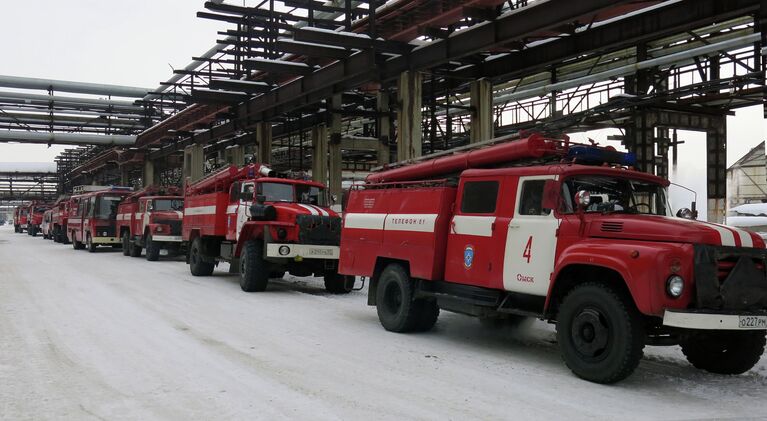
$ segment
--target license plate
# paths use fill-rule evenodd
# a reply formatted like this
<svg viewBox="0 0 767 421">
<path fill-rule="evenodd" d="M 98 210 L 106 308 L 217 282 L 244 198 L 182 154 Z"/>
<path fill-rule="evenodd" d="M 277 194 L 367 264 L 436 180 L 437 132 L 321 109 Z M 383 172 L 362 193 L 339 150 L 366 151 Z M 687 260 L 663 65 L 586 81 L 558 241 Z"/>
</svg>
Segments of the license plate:
<svg viewBox="0 0 767 421">
<path fill-rule="evenodd" d="M 747 329 L 751 328 L 755 328 L 759 329 L 760 328 L 767 329 L 767 316 L 739 316 L 739 328 Z"/>
<path fill-rule="evenodd" d="M 162 256 L 167 256 L 169 254 L 168 250 L 164 249 L 161 249 L 159 254 Z"/>
</svg>

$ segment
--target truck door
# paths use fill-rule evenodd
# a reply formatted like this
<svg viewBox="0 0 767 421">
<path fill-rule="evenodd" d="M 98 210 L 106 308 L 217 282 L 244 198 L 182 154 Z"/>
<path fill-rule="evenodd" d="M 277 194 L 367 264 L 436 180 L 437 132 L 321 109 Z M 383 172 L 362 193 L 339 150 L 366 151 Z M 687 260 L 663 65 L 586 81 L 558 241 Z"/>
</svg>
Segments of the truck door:
<svg viewBox="0 0 767 421">
<path fill-rule="evenodd" d="M 553 174 L 544 176 L 519 177 L 514 214 L 509 224 L 504 253 L 503 284 L 504 290 L 540 296 L 546 296 L 549 290 L 550 278 L 553 271 L 557 240 L 557 230 L 560 222 L 555 216 L 552 210 L 542 208 L 546 180 L 557 179 Z"/>
<path fill-rule="evenodd" d="M 241 194 L 238 202 L 235 239 L 239 241 L 239 235 L 244 224 L 248 219 L 250 215 L 249 207 L 253 204 L 255 183 L 251 182 L 244 182 L 241 186 Z"/>
<path fill-rule="evenodd" d="M 494 238 L 497 225 L 497 213 L 501 188 L 500 177 L 478 177 L 461 181 L 455 206 L 455 212 L 448 229 L 448 234 L 445 277 L 446 281 L 498 289 L 501 282 L 501 247 Z"/>
<path fill-rule="evenodd" d="M 145 230 L 149 223 L 149 219 L 151 210 L 151 202 L 149 199 L 140 201 L 139 212 L 136 219 L 136 223 L 138 226 L 137 234 L 143 236 Z"/>
</svg>

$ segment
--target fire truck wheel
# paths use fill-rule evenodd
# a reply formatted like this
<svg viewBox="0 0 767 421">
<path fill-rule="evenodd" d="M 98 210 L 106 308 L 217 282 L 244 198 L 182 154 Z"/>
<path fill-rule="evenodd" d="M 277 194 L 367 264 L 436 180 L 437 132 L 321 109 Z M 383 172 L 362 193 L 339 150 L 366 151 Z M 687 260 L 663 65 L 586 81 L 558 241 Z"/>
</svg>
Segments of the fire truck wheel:
<svg viewBox="0 0 767 421">
<path fill-rule="evenodd" d="M 688 361 L 697 368 L 718 374 L 741 374 L 749 370 L 757 363 L 764 352 L 766 340 L 765 331 L 703 331 L 694 333 L 682 340 L 681 347 Z"/>
<path fill-rule="evenodd" d="M 414 299 L 414 284 L 403 267 L 398 264 L 389 264 L 382 272 L 378 281 L 376 297 L 376 305 L 379 321 L 386 330 L 397 332 L 423 331 L 428 330 L 434 325 L 440 311 L 435 302 L 424 299 Z"/>
<path fill-rule="evenodd" d="M 268 284 L 270 271 L 267 263 L 263 258 L 263 243 L 251 240 L 246 242 L 240 260 L 240 285 L 242 290 L 246 292 L 257 292 L 264 291 Z"/>
<path fill-rule="evenodd" d="M 346 294 L 352 291 L 354 286 L 355 278 L 354 276 L 348 276 L 339 274 L 334 272 L 324 274 L 324 282 L 326 291 L 332 294 Z"/>
<path fill-rule="evenodd" d="M 192 275 L 197 276 L 208 276 L 212 275 L 214 268 L 214 264 L 210 262 L 205 262 L 203 259 L 202 246 L 202 242 L 201 238 L 197 237 L 192 242 L 189 253 L 189 262 Z"/>
<path fill-rule="evenodd" d="M 135 243 L 135 241 L 131 244 L 129 240 L 129 255 L 132 257 L 141 257 L 142 247 Z"/>
<path fill-rule="evenodd" d="M 557 324 L 557 338 L 564 361 L 574 374 L 586 380 L 598 383 L 614 383 L 627 377 L 634 371 L 643 355 L 644 341 L 644 333 L 640 316 L 632 303 L 612 287 L 601 283 L 586 283 L 576 287 L 566 296 L 559 309 Z"/>
<path fill-rule="evenodd" d="M 146 261 L 158 261 L 160 253 L 160 249 L 159 244 L 155 243 L 152 239 L 151 234 L 147 234 L 145 242 L 146 254 Z"/>
<path fill-rule="evenodd" d="M 96 244 L 93 243 L 92 239 L 90 234 L 87 234 L 86 237 L 86 247 L 88 251 L 88 252 L 93 253 L 96 251 Z"/>
<path fill-rule="evenodd" d="M 125 231 L 122 236 L 122 252 L 124 256 L 129 256 L 130 254 L 130 244 L 129 235 L 127 231 Z"/>
<path fill-rule="evenodd" d="M 84 244 L 81 242 L 76 240 L 76 237 L 74 232 L 72 232 L 72 236 L 73 240 L 72 242 L 73 246 L 73 249 L 77 250 L 81 250 L 85 248 Z"/>
</svg>

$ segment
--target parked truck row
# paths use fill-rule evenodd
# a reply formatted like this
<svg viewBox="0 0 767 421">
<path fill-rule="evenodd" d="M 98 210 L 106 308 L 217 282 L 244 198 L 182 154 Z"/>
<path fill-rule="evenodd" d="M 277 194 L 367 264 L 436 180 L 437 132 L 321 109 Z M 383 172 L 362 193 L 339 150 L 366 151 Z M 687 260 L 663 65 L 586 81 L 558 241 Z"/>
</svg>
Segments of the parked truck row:
<svg viewBox="0 0 767 421">
<path fill-rule="evenodd" d="M 358 280 L 369 283 L 367 304 L 375 306 L 381 326 L 392 332 L 430 331 L 444 310 L 477 317 L 484 323 L 499 325 L 520 317 L 535 317 L 555 324 L 560 351 L 567 366 L 580 378 L 599 383 L 613 383 L 628 377 L 638 365 L 646 345 L 679 345 L 693 366 L 719 374 L 741 374 L 755 365 L 764 352 L 767 323 L 767 251 L 762 237 L 741 229 L 695 220 L 695 205 L 673 212 L 667 193 L 668 180 L 634 170 L 633 155 L 534 134 L 526 138 L 383 168 L 349 191 L 342 217 L 330 208 L 331 200 L 322 184 L 283 176 L 260 164 L 226 167 L 182 188 L 152 187 L 139 191 L 118 187 L 91 187 L 57 203 L 17 209 L 13 221 L 17 231 L 36 229 L 33 214 L 40 209 L 43 236 L 94 252 L 97 246 L 121 247 L 125 255 L 156 260 L 162 255 L 184 255 L 193 276 L 211 276 L 218 262 L 229 262 L 231 271 L 239 273 L 242 291 L 265 291 L 270 279 L 285 275 L 323 277 L 328 292 L 348 293 Z"/>
</svg>

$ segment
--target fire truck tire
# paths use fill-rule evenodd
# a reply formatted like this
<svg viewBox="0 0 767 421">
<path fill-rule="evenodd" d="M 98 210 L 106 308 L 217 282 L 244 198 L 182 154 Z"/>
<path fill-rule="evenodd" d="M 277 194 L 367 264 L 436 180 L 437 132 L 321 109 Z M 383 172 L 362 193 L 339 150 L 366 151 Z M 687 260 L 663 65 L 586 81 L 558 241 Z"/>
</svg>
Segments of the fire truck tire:
<svg viewBox="0 0 767 421">
<path fill-rule="evenodd" d="M 146 261 L 158 261 L 160 253 L 160 249 L 159 244 L 154 242 L 152 239 L 151 234 L 147 234 L 145 242 L 146 256 Z"/>
<path fill-rule="evenodd" d="M 246 292 L 259 292 L 264 291 L 267 287 L 270 273 L 268 262 L 264 261 L 263 256 L 263 243 L 251 240 L 245 243 L 243 251 L 240 257 L 240 285 L 242 290 Z"/>
<path fill-rule="evenodd" d="M 354 276 L 348 276 L 339 274 L 334 272 L 324 274 L 324 284 L 327 292 L 334 294 L 346 294 L 352 291 L 354 286 L 355 278 Z"/>
<path fill-rule="evenodd" d="M 28 235 L 35 237 L 36 237 L 37 233 L 36 228 L 34 227 L 32 227 L 28 229 Z"/>
<path fill-rule="evenodd" d="M 125 231 L 122 236 L 122 253 L 125 257 L 130 255 L 130 242 L 129 235 L 127 231 Z"/>
<path fill-rule="evenodd" d="M 414 284 L 405 270 L 401 265 L 393 263 L 386 266 L 382 272 L 378 281 L 376 297 L 376 308 L 380 323 L 387 330 L 395 332 L 408 332 L 429 330 L 437 320 L 439 310 L 435 302 L 424 299 L 414 299 Z"/>
<path fill-rule="evenodd" d="M 132 257 L 141 257 L 142 247 L 137 244 L 136 244 L 135 240 L 131 243 L 129 240 L 129 255 Z"/>
<path fill-rule="evenodd" d="M 197 237 L 192 242 L 189 253 L 189 262 L 192 275 L 197 276 L 211 276 L 214 270 L 214 263 L 203 261 L 202 246 L 202 242 L 201 238 Z"/>
<path fill-rule="evenodd" d="M 86 234 L 86 247 L 88 252 L 93 253 L 95 252 L 97 247 L 95 243 L 93 243 L 92 239 L 90 234 Z"/>
<path fill-rule="evenodd" d="M 73 249 L 77 250 L 81 250 L 85 248 L 85 245 L 81 242 L 76 240 L 76 237 L 74 232 L 72 232 L 72 234 L 73 242 L 72 240 Z"/>
<path fill-rule="evenodd" d="M 20 231 L 20 229 L 18 225 L 14 225 L 14 231 L 15 233 L 19 233 Z"/>
<path fill-rule="evenodd" d="M 608 285 L 600 283 L 584 283 L 571 290 L 563 301 L 559 309 L 557 324 L 557 340 L 565 363 L 577 376 L 589 381 L 606 384 L 617 382 L 629 376 L 638 365 L 643 355 L 644 341 L 644 332 L 640 315 L 631 302 L 616 290 Z"/>
<path fill-rule="evenodd" d="M 765 331 L 703 331 L 694 333 L 682 340 L 681 345 L 682 351 L 690 363 L 697 368 L 713 373 L 731 375 L 744 373 L 752 368 L 760 359 L 764 352 L 766 342 Z"/>
</svg>

